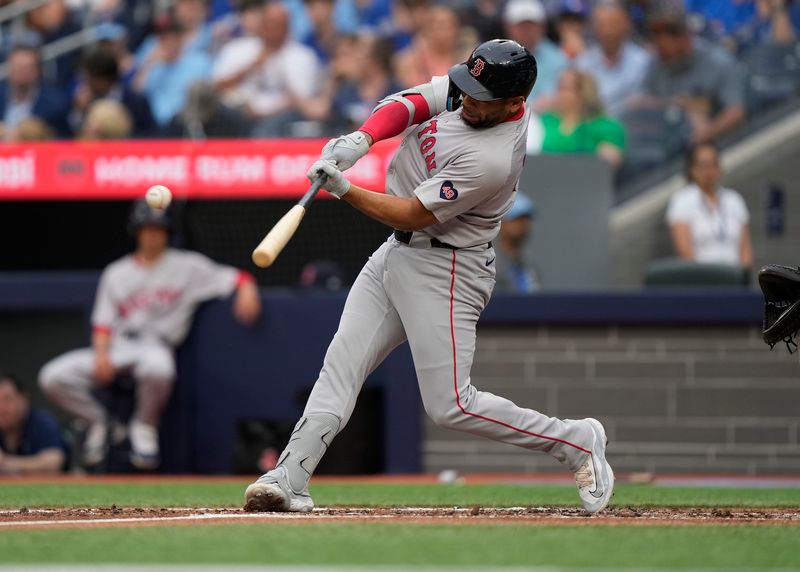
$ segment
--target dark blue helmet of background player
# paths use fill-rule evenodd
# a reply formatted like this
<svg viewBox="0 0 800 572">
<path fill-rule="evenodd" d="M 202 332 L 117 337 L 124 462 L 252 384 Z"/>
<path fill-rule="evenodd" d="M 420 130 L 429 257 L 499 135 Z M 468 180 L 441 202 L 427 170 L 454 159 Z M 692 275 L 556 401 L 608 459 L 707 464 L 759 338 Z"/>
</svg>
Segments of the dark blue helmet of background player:
<svg viewBox="0 0 800 572">
<path fill-rule="evenodd" d="M 135 201 L 129 217 L 129 229 L 131 233 L 134 233 L 140 228 L 144 226 L 151 226 L 163 228 L 169 231 L 173 230 L 173 224 L 170 209 L 156 209 L 149 206 L 143 198 Z"/>
</svg>

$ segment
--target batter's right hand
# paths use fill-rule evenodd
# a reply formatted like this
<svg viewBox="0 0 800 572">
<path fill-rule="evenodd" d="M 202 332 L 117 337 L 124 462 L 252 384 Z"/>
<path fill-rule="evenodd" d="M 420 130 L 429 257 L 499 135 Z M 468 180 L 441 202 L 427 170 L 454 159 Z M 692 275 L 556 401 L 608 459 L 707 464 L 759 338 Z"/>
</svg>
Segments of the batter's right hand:
<svg viewBox="0 0 800 572">
<path fill-rule="evenodd" d="M 370 148 L 370 141 L 366 134 L 360 131 L 355 132 L 329 140 L 323 148 L 321 155 L 321 159 L 327 161 L 333 161 L 340 171 L 345 171 L 351 167 L 362 157 L 367 154 Z"/>
<path fill-rule="evenodd" d="M 307 178 L 312 182 L 322 173 L 327 174 L 327 179 L 321 187 L 337 198 L 341 198 L 349 191 L 351 184 L 332 161 L 318 160 L 310 168 L 307 173 Z"/>
<path fill-rule="evenodd" d="M 113 381 L 116 373 L 107 351 L 100 351 L 95 353 L 95 367 L 94 376 L 99 385 L 106 385 Z"/>
</svg>

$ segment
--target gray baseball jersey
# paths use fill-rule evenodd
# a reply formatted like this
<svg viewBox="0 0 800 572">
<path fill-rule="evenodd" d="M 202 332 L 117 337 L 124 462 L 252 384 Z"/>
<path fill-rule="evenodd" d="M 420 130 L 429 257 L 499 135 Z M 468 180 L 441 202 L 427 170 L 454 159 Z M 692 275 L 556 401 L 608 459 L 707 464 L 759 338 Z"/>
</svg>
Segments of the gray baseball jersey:
<svg viewBox="0 0 800 572">
<path fill-rule="evenodd" d="M 217 264 L 201 254 L 169 248 L 153 266 L 142 265 L 134 255 L 126 256 L 110 264 L 102 274 L 96 297 L 92 320 L 94 328 L 111 331 L 112 338 L 108 353 L 115 370 L 130 372 L 138 384 L 136 409 L 133 418 L 149 425 L 156 425 L 169 398 L 175 375 L 173 348 L 183 340 L 189 329 L 194 311 L 200 302 L 232 293 L 241 275 L 237 269 Z M 39 378 L 40 386 L 49 398 L 74 415 L 90 422 L 104 421 L 107 413 L 93 395 L 96 354 L 91 347 L 68 352 L 51 360 L 42 368 Z"/>
<path fill-rule="evenodd" d="M 146 266 L 137 261 L 134 255 L 126 256 L 109 265 L 103 273 L 98 289 L 92 319 L 94 327 L 108 328 L 114 333 L 134 332 L 140 335 L 157 337 L 175 346 L 183 340 L 190 326 L 194 310 L 199 303 L 209 299 L 230 294 L 235 288 L 240 272 L 235 268 L 218 264 L 198 253 L 169 248 L 153 266 Z"/>
<path fill-rule="evenodd" d="M 303 414 L 306 419 L 339 419 L 338 431 L 347 423 L 364 380 L 397 345 L 409 341 L 425 410 L 437 424 L 533 450 L 548 452 L 574 472 L 586 460 L 592 441 L 591 425 L 585 420 L 558 420 L 472 386 L 470 374 L 475 348 L 477 322 L 490 297 L 495 282 L 494 251 L 489 243 L 499 231 L 501 218 L 510 209 L 523 165 L 529 113 L 525 111 L 491 128 L 475 129 L 463 122 L 460 111 L 444 111 L 447 78 L 434 78 L 431 83 L 409 91 L 424 96 L 433 117 L 408 130 L 387 174 L 387 193 L 398 196 L 417 197 L 439 222 L 400 241 L 393 236 L 372 255 L 351 288 L 337 332 L 326 353 L 323 366 Z M 302 487 L 323 452 L 307 449 L 305 437 L 297 435 L 281 457 L 294 486 Z M 316 426 L 301 420 L 295 432 Z M 408 107 L 399 97 L 386 98 Z"/>
<path fill-rule="evenodd" d="M 405 137 L 389 166 L 386 179 L 386 193 L 407 197 L 416 196 L 439 222 L 423 231 L 428 236 L 461 248 L 487 243 L 494 239 L 499 231 L 501 219 L 513 204 L 514 194 L 524 164 L 529 109 L 524 109 L 521 113 L 505 122 L 490 129 L 476 130 L 462 121 L 460 109 L 454 112 L 443 111 L 412 129 Z M 450 80 L 445 77 L 434 77 L 431 83 L 435 92 L 441 91 L 439 85 Z M 436 111 L 437 100 L 433 97 L 429 104 Z"/>
</svg>

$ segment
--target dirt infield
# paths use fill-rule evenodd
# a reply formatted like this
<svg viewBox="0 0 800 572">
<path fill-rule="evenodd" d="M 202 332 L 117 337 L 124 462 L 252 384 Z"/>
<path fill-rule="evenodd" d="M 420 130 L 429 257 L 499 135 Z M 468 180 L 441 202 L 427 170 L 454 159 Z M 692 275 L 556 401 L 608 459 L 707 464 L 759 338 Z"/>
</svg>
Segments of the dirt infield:
<svg viewBox="0 0 800 572">
<path fill-rule="evenodd" d="M 480 524 L 497 523 L 543 525 L 567 524 L 572 525 L 644 525 L 737 524 L 763 524 L 800 525 L 800 509 L 727 509 L 611 507 L 598 516 L 588 516 L 579 509 L 565 508 L 483 508 L 478 506 L 459 508 L 320 508 L 309 514 L 287 513 L 248 513 L 239 509 L 225 508 L 69 508 L 0 510 L 0 530 L 27 528 L 183 525 L 206 523 L 270 523 L 291 521 L 302 522 L 398 522 L 428 524 Z"/>
</svg>

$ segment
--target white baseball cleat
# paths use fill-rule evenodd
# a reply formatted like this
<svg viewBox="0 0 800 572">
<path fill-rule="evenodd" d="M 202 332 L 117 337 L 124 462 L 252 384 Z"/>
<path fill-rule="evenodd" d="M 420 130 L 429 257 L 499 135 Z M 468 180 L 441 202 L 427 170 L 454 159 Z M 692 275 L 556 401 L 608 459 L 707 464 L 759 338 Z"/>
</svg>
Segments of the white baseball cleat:
<svg viewBox="0 0 800 572">
<path fill-rule="evenodd" d="M 575 473 L 575 478 L 581 500 L 586 511 L 590 514 L 595 514 L 607 507 L 613 495 L 614 483 L 614 473 L 605 457 L 607 442 L 605 431 L 602 425 L 598 420 L 591 418 L 583 420 L 589 423 L 593 434 L 589 458 Z"/>
<path fill-rule="evenodd" d="M 151 470 L 157 468 L 160 462 L 159 451 L 159 438 L 157 428 L 153 426 L 134 420 L 129 424 L 129 436 L 131 447 L 130 458 L 131 462 L 136 468 L 144 470 Z"/>
<path fill-rule="evenodd" d="M 313 500 L 306 489 L 298 493 L 293 491 L 288 481 L 285 467 L 278 467 L 265 474 L 255 482 L 248 486 L 245 492 L 245 505 L 244 510 L 250 512 L 310 512 L 314 507 Z"/>
</svg>

